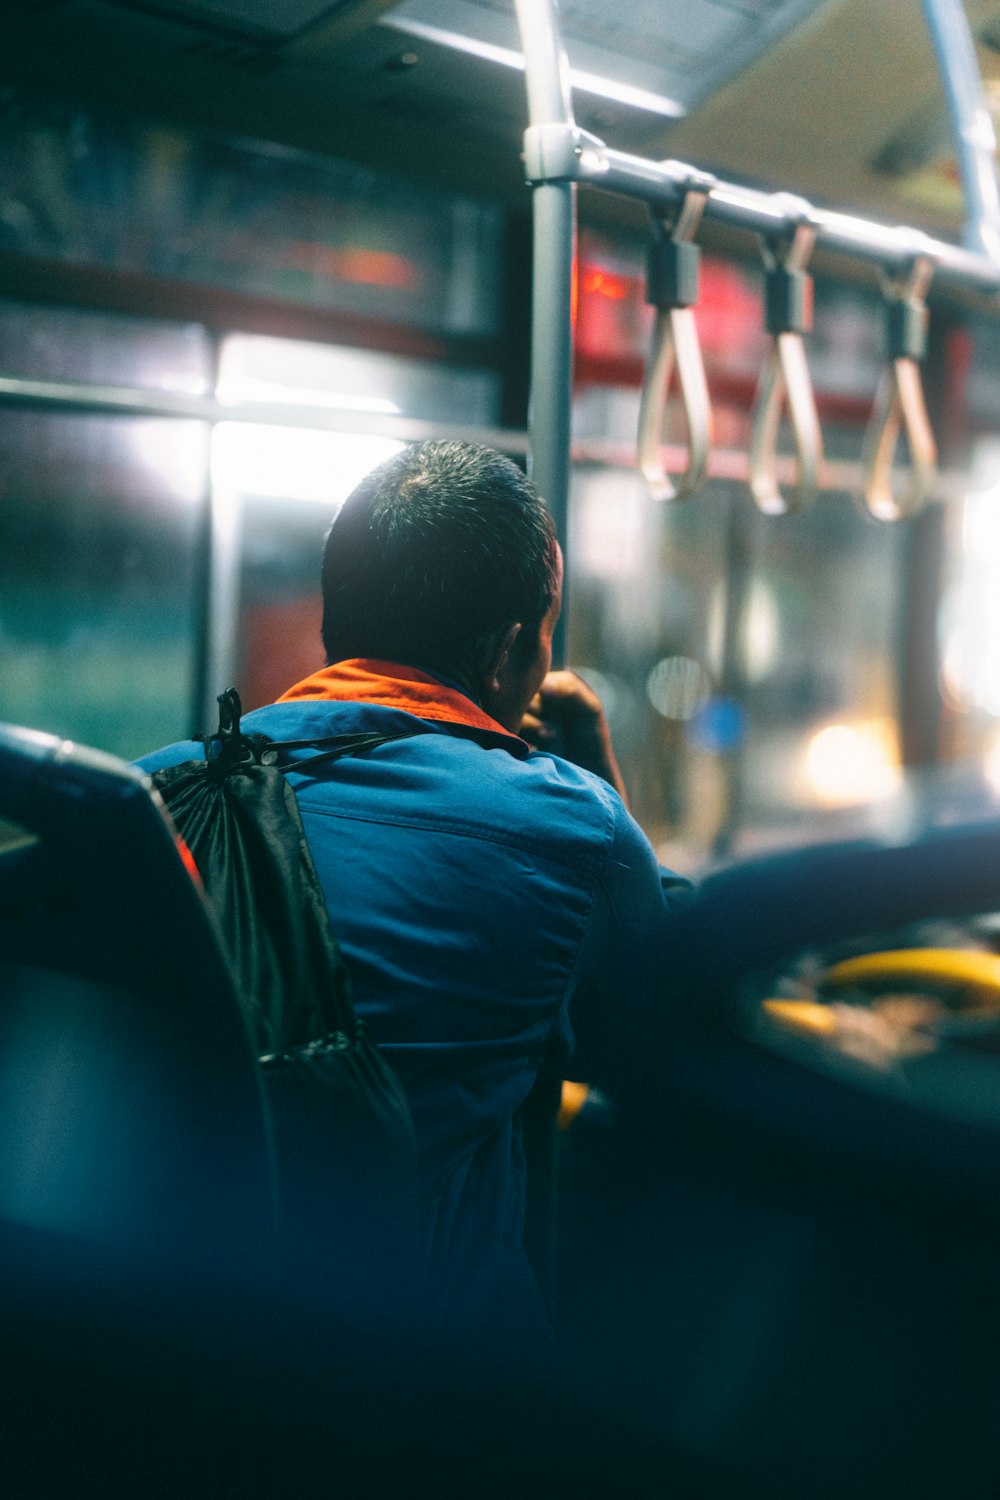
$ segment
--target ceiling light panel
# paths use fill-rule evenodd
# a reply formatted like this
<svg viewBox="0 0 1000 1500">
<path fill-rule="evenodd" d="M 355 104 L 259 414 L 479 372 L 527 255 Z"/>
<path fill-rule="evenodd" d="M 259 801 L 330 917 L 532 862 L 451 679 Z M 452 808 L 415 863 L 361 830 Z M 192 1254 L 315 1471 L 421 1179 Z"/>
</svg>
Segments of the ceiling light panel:
<svg viewBox="0 0 1000 1500">
<path fill-rule="evenodd" d="M 626 0 L 564 0 L 558 10 L 571 69 L 678 104 L 677 114 L 701 101 L 781 39 L 792 28 L 829 0 Z M 402 30 L 427 28 L 484 46 L 519 53 L 520 44 L 512 0 L 406 0 L 383 19 L 383 24 Z"/>
</svg>

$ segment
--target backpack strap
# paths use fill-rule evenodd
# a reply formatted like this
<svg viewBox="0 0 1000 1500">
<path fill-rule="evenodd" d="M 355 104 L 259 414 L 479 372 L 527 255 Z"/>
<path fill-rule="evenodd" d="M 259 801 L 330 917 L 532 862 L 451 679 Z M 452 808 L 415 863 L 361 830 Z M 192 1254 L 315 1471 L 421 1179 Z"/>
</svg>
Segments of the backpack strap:
<svg viewBox="0 0 1000 1500">
<path fill-rule="evenodd" d="M 313 740 L 268 742 L 264 749 L 264 763 L 276 764 L 281 771 L 305 771 L 318 764 L 330 762 L 350 754 L 361 753 L 388 742 L 410 738 L 433 731 L 421 728 L 383 735 L 371 733 L 337 736 Z M 302 749 L 314 749 L 320 752 L 302 761 L 278 761 L 277 753 Z"/>
<path fill-rule="evenodd" d="M 242 704 L 237 690 L 233 686 L 217 697 L 220 713 L 219 727 L 214 735 L 196 737 L 205 747 L 206 759 L 213 760 L 209 749 L 214 745 L 219 747 L 215 758 L 222 762 L 222 768 L 228 771 L 234 764 L 250 762 L 260 765 L 273 765 L 280 771 L 305 771 L 316 765 L 331 762 L 349 754 L 362 753 L 385 743 L 434 732 L 429 726 L 388 734 L 366 733 L 346 734 L 314 739 L 275 741 L 260 733 L 246 734 L 241 728 Z M 312 748 L 320 752 L 303 761 L 280 761 L 279 754 Z"/>
</svg>

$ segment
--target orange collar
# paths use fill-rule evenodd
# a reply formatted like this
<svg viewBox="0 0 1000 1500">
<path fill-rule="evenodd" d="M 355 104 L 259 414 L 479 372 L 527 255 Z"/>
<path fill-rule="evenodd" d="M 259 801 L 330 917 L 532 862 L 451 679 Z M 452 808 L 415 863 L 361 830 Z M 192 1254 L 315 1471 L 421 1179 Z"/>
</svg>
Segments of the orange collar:
<svg viewBox="0 0 1000 1500">
<path fill-rule="evenodd" d="M 418 669 L 392 662 L 356 658 L 336 663 L 313 674 L 286 691 L 277 701 L 325 700 L 367 702 L 397 709 L 426 720 L 459 724 L 496 734 L 521 742 L 501 725 L 476 706 L 466 695 Z"/>
</svg>

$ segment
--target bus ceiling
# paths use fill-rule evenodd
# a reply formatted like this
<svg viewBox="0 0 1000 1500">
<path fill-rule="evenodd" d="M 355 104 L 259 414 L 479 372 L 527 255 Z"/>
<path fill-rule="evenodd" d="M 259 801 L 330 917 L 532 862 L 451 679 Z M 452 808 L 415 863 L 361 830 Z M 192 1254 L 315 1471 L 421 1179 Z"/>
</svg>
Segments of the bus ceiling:
<svg viewBox="0 0 1000 1500">
<path fill-rule="evenodd" d="M 31 82 L 142 113 L 411 171 L 418 175 L 525 203 L 519 156 L 526 114 L 522 56 L 512 0 L 124 0 L 14 0 L 4 8 L 4 82 Z M 919 225 L 932 233 L 954 237 L 962 219 L 946 100 L 919 0 L 876 6 L 866 0 L 645 0 L 564 0 L 560 21 L 573 71 L 574 114 L 577 124 L 629 153 L 691 160 L 721 176 L 776 184 L 812 199 Z M 965 7 L 988 100 L 1000 83 L 1000 0 L 967 0 Z M 640 218 L 627 198 L 593 198 L 587 209 L 605 216 Z"/>
<path fill-rule="evenodd" d="M 567 0 L 563 16 L 553 0 L 105 0 L 23 1 L 11 14 L 6 49 L 12 75 L 67 88 L 147 114 L 163 113 L 281 143 L 439 176 L 523 201 L 526 175 L 534 213 L 531 452 L 533 473 L 563 532 L 568 495 L 572 273 L 578 186 L 598 190 L 590 195 L 653 217 L 665 276 L 656 294 L 658 342 L 649 363 L 664 385 L 676 373 L 690 433 L 683 492 L 694 493 L 706 471 L 711 419 L 690 309 L 697 296 L 694 238 L 678 226 L 696 201 L 699 232 L 742 230 L 765 247 L 772 355 L 757 390 L 750 485 L 761 509 L 775 514 L 808 502 L 821 482 L 822 447 L 802 338 L 810 323 L 809 253 L 832 250 L 850 263 L 869 261 L 884 278 L 890 338 L 888 370 L 866 444 L 866 503 L 883 519 L 917 510 L 931 489 L 935 454 L 920 387 L 927 287 L 961 286 L 995 302 L 1000 279 L 1000 224 L 991 100 L 1000 98 L 1000 0 L 915 0 L 875 7 L 867 0 L 663 0 Z M 661 496 L 672 490 L 657 450 L 666 390 L 644 397 L 639 463 Z M 794 487 L 780 488 L 774 459 L 781 412 L 787 405 L 797 454 Z M 912 476 L 906 494 L 892 489 L 892 458 L 901 431 L 909 437 Z M 952 192 L 932 194 L 935 167 Z M 885 223 L 886 214 L 914 227 L 902 230 Z M 850 215 L 822 205 L 850 202 Z"/>
</svg>

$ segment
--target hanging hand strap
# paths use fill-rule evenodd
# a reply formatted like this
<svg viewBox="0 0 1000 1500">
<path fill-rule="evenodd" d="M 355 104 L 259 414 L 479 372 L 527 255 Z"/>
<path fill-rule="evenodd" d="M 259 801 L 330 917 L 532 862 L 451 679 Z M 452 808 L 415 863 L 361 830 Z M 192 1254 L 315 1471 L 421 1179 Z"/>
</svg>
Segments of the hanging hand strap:
<svg viewBox="0 0 1000 1500">
<path fill-rule="evenodd" d="M 812 280 L 805 270 L 815 239 L 815 230 L 806 222 L 800 222 L 789 241 L 764 241 L 762 247 L 766 268 L 765 293 L 766 326 L 774 341 L 760 379 L 753 409 L 749 467 L 750 488 L 756 503 L 764 514 L 779 515 L 807 506 L 816 495 L 822 458 L 822 439 L 802 336 L 812 325 Z M 796 454 L 797 474 L 794 489 L 786 496 L 777 481 L 777 446 L 782 410 L 786 400 Z"/>
<path fill-rule="evenodd" d="M 885 283 L 888 363 L 879 384 L 862 452 L 865 504 L 872 515 L 881 520 L 893 520 L 913 515 L 927 500 L 935 475 L 937 452 L 923 397 L 919 366 L 926 353 L 928 315 L 925 302 L 934 267 L 931 259 L 919 255 L 905 278 Z M 908 475 L 898 490 L 893 484 L 893 458 L 901 431 L 906 433 L 909 451 Z"/>
<path fill-rule="evenodd" d="M 692 241 L 701 219 L 708 192 L 689 189 L 673 224 L 654 214 L 647 266 L 647 300 L 656 310 L 653 339 L 641 396 L 638 429 L 638 464 L 654 500 L 684 499 L 696 493 L 705 482 L 711 439 L 710 401 L 693 309 L 698 297 L 700 250 Z M 686 420 L 688 441 L 687 464 L 676 484 L 667 473 L 660 450 L 671 381 L 675 366 L 679 393 Z"/>
</svg>

